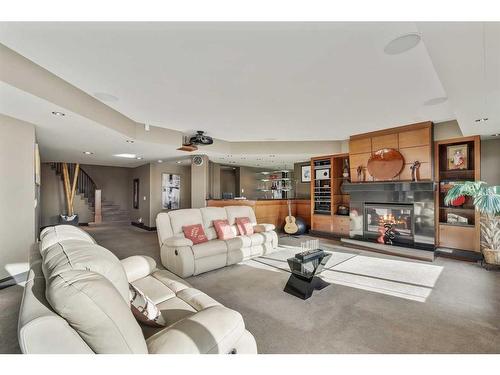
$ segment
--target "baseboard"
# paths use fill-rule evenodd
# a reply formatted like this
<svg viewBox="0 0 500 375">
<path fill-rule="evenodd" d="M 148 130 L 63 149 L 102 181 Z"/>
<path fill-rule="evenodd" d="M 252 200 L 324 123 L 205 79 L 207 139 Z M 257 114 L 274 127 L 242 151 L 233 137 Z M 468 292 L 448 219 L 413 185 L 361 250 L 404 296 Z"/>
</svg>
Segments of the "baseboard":
<svg viewBox="0 0 500 375">
<path fill-rule="evenodd" d="M 155 231 L 158 229 L 155 227 L 151 227 L 147 226 L 143 223 L 131 222 L 131 225 L 135 226 L 142 229 L 149 231 Z"/>
<path fill-rule="evenodd" d="M 456 249 L 439 247 L 435 251 L 436 255 L 440 257 L 444 257 L 449 258 L 466 261 L 473 262 L 477 262 L 483 260 L 483 256 L 481 253 L 470 251 Z"/>
<path fill-rule="evenodd" d="M 353 245 L 361 248 L 365 250 L 376 252 L 384 254 L 408 258 L 418 260 L 433 262 L 435 258 L 435 252 L 433 251 L 419 249 L 415 249 L 394 245 L 388 245 L 365 241 L 358 240 L 347 238 L 342 238 L 341 241 L 344 245 Z"/>
<path fill-rule="evenodd" d="M 26 281 L 28 275 L 28 271 L 26 271 L 26 272 L 5 278 L 0 280 L 0 289 L 3 289 L 12 286 L 17 285 Z"/>
</svg>

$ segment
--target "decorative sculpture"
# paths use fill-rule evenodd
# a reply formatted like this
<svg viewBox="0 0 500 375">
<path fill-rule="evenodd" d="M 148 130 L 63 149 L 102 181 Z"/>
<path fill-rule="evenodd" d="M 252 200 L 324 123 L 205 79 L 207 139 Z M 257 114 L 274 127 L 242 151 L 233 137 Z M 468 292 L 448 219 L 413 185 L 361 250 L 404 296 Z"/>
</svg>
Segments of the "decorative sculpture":
<svg viewBox="0 0 500 375">
<path fill-rule="evenodd" d="M 412 179 L 412 181 L 418 181 L 418 170 L 421 165 L 421 163 L 417 160 L 418 161 L 414 161 L 412 165 L 410 167 Z"/>
<path fill-rule="evenodd" d="M 364 181 L 363 174 L 363 168 L 361 165 L 357 167 L 357 181 Z"/>
</svg>

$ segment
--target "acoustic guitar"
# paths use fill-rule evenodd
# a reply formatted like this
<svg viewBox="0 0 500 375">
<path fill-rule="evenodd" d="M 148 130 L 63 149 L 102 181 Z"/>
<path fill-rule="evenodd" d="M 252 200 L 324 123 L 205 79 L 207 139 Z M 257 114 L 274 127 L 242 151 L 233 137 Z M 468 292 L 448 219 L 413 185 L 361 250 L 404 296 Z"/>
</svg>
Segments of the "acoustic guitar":
<svg viewBox="0 0 500 375">
<path fill-rule="evenodd" d="M 297 233 L 299 229 L 296 223 L 296 219 L 295 217 L 291 215 L 291 202 L 292 201 L 288 200 L 288 216 L 286 216 L 285 221 L 284 231 L 288 234 L 295 234 Z"/>
</svg>

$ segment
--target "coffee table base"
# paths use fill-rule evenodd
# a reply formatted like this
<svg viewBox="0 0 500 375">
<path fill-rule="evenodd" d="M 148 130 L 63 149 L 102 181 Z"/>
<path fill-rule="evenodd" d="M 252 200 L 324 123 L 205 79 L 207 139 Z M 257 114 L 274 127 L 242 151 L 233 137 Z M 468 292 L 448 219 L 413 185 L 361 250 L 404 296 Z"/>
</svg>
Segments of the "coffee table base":
<svg viewBox="0 0 500 375">
<path fill-rule="evenodd" d="M 311 279 L 302 278 L 292 273 L 284 289 L 284 291 L 288 293 L 304 300 L 310 298 L 315 290 L 320 290 L 326 287 L 331 284 L 326 282 L 319 277 L 315 276 Z"/>
</svg>

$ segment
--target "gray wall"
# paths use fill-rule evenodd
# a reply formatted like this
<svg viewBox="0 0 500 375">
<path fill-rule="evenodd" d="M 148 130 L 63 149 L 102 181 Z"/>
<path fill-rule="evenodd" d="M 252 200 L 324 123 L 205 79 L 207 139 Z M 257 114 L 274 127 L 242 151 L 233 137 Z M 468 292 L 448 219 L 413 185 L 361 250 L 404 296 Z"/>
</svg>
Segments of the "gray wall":
<svg viewBox="0 0 500 375">
<path fill-rule="evenodd" d="M 163 162 L 165 163 L 152 163 L 150 168 L 151 172 L 151 182 L 150 189 L 151 193 L 150 206 L 150 220 L 151 226 L 155 226 L 156 217 L 159 212 L 166 211 L 162 209 L 161 192 L 162 174 L 167 173 L 180 175 L 181 179 L 180 205 L 182 209 L 191 207 L 191 165 L 180 165 L 174 162 L 169 163 Z"/>
<path fill-rule="evenodd" d="M 223 168 L 220 169 L 220 188 L 221 194 L 224 193 L 232 193 L 235 197 L 237 193 L 236 188 L 236 170 L 231 167 L 231 169 Z"/>
<path fill-rule="evenodd" d="M 487 140 L 483 140 L 481 143 L 481 180 L 486 182 L 491 185 L 500 186 L 500 139 L 491 139 Z"/>
<path fill-rule="evenodd" d="M 40 189 L 41 205 L 41 227 L 59 224 L 59 215 L 67 213 L 67 208 L 63 182 L 60 176 L 50 167 L 50 163 L 41 163 L 41 184 Z M 76 195 L 74 199 L 74 212 L 78 214 L 80 223 L 88 223 L 94 221 L 93 214 L 90 210 L 86 200 L 80 195 Z"/>
<path fill-rule="evenodd" d="M 150 164 L 146 164 L 139 167 L 132 168 L 129 173 L 129 201 L 130 217 L 132 222 L 137 222 L 141 219 L 145 226 L 152 226 L 150 220 L 150 181 L 151 177 Z M 133 181 L 135 178 L 139 178 L 139 209 L 133 209 Z"/>
<path fill-rule="evenodd" d="M 111 201 L 115 204 L 119 205 L 122 209 L 128 209 L 130 202 L 130 188 L 129 184 L 130 174 L 130 168 L 106 166 L 88 165 L 81 165 L 81 167 L 94 181 L 99 189 L 101 189 L 102 199 L 107 201 Z"/>
<path fill-rule="evenodd" d="M 293 195 L 297 198 L 304 199 L 309 199 L 310 197 L 310 182 L 304 183 L 301 182 L 301 167 L 305 165 L 310 165 L 310 161 L 306 161 L 306 162 L 295 163 L 294 166 L 294 181 L 295 195 Z"/>
<path fill-rule="evenodd" d="M 35 132 L 34 125 L 0 114 L 0 171 L 2 178 L 0 185 L 0 279 L 21 274 L 28 270 L 28 259 L 30 250 L 39 231 L 35 229 L 35 218 L 36 214 L 35 205 L 34 160 Z"/>
</svg>

